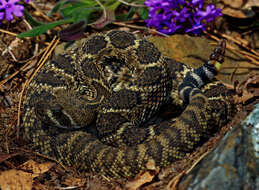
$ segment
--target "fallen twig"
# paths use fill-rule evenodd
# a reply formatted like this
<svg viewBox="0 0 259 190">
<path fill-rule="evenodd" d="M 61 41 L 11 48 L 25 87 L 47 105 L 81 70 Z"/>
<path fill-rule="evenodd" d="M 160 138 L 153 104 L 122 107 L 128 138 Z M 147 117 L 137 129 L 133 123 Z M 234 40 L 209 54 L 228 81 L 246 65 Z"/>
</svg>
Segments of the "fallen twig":
<svg viewBox="0 0 259 190">
<path fill-rule="evenodd" d="M 46 21 L 51 22 L 53 21 L 46 15 L 37 7 L 33 1 L 30 1 L 29 4 L 40 14 L 38 15 L 42 16 Z"/>
<path fill-rule="evenodd" d="M 14 36 L 17 36 L 17 34 L 6 30 L 0 29 L 0 32 Z"/>
<path fill-rule="evenodd" d="M 167 37 L 169 36 L 165 34 L 158 31 L 154 29 L 146 28 L 148 27 L 138 26 L 134 25 L 121 22 L 115 22 L 117 21 L 111 23 L 119 26 L 122 26 L 130 28 L 138 29 L 143 30 L 147 30 L 158 34 L 163 36 Z"/>
<path fill-rule="evenodd" d="M 18 108 L 17 121 L 17 139 L 19 136 L 19 131 L 21 120 L 20 121 L 21 115 L 21 109 L 22 101 L 25 90 L 33 78 L 40 69 L 44 64 L 48 58 L 54 50 L 57 45 L 59 41 L 59 37 L 57 40 L 56 37 L 57 36 L 55 36 L 49 45 L 41 58 L 39 62 L 39 66 L 36 69 L 32 74 L 29 79 L 28 78 L 24 85 L 21 92 L 19 100 Z"/>
<path fill-rule="evenodd" d="M 147 7 L 145 5 L 132 3 L 127 2 L 123 0 L 117 0 L 123 4 L 130 6 L 139 7 Z"/>
</svg>

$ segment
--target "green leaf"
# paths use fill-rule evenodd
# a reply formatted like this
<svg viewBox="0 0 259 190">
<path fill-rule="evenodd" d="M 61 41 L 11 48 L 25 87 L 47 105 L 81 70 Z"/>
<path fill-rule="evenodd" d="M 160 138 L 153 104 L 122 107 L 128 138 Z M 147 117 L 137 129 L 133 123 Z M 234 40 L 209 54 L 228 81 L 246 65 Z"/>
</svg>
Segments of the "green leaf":
<svg viewBox="0 0 259 190">
<path fill-rule="evenodd" d="M 79 4 L 80 5 L 76 4 L 71 5 L 73 4 L 68 4 L 67 6 L 60 10 L 61 13 L 64 18 L 71 18 L 73 14 L 73 11 L 79 7 L 83 6 Z"/>
<path fill-rule="evenodd" d="M 69 23 L 73 20 L 69 19 L 63 19 L 65 20 L 61 20 L 50 23 L 44 24 L 36 27 L 29 31 L 25 32 L 22 33 L 17 36 L 17 37 L 21 38 L 28 37 L 34 37 L 44 33 L 48 30 L 53 28 L 59 25 L 60 25 L 64 24 Z"/>
<path fill-rule="evenodd" d="M 55 6 L 47 15 L 50 16 L 54 13 L 61 11 L 64 15 L 66 17 L 70 15 L 74 8 L 81 7 L 81 8 L 86 7 L 91 8 L 97 5 L 96 1 L 94 0 L 79 0 L 75 1 L 71 0 L 61 0 L 63 1 L 59 1 Z M 69 9 L 69 15 L 66 15 L 66 13 Z"/>
<path fill-rule="evenodd" d="M 80 15 L 86 14 L 86 15 L 89 13 L 84 13 L 84 11 L 90 12 L 88 11 L 93 10 L 91 11 L 96 10 L 96 7 L 90 7 L 83 5 L 85 4 L 79 3 L 72 3 L 74 4 L 70 4 L 66 6 L 66 7 L 61 10 L 61 14 L 62 14 L 64 18 L 71 18 L 75 16 L 77 14 L 82 14 Z M 79 12 L 82 11 L 81 13 Z"/>
<path fill-rule="evenodd" d="M 75 2 L 75 0 L 70 0 L 70 2 L 74 4 L 74 3 L 79 3 L 83 5 L 84 6 L 89 7 L 93 7 L 99 4 L 95 1 L 97 0 L 78 0 Z"/>
<path fill-rule="evenodd" d="M 26 21 L 33 27 L 35 27 L 43 24 L 43 23 L 38 21 L 32 17 L 26 9 L 24 11 L 24 16 Z"/>
<path fill-rule="evenodd" d="M 88 18 L 90 14 L 94 11 L 94 9 L 84 8 L 79 8 L 75 10 L 74 11 L 72 16 L 73 18 L 73 22 L 76 23 L 80 22 L 80 21 L 84 20 L 88 21 Z"/>
<path fill-rule="evenodd" d="M 60 1 L 57 3 L 55 5 L 47 14 L 48 17 L 49 15 L 49 17 L 53 15 L 55 13 L 59 11 L 67 2 L 67 0 L 63 0 L 61 1 Z"/>
<path fill-rule="evenodd" d="M 136 8 L 135 7 L 131 7 L 129 11 L 125 14 L 116 15 L 116 17 L 118 20 L 125 21 L 131 20 L 133 16 L 136 12 Z"/>
<path fill-rule="evenodd" d="M 107 0 L 104 5 L 105 8 L 111 10 L 116 10 L 117 8 L 121 3 L 119 1 L 115 0 Z"/>
<path fill-rule="evenodd" d="M 145 7 L 141 8 L 139 8 L 138 11 L 140 17 L 144 20 L 148 18 L 148 14 L 149 12 L 147 8 Z"/>
</svg>

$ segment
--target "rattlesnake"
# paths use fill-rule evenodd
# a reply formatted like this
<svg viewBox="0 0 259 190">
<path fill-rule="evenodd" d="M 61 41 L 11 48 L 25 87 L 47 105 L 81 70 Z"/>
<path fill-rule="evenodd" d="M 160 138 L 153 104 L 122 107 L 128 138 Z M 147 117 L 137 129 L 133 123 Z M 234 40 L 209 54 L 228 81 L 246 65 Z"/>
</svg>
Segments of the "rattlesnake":
<svg viewBox="0 0 259 190">
<path fill-rule="evenodd" d="M 235 107 L 233 103 L 232 92 L 228 90 L 219 82 L 212 79 L 217 72 L 216 67 L 223 61 L 224 47 L 218 48 L 212 55 L 210 61 L 197 69 L 193 69 L 182 63 L 177 62 L 162 55 L 155 45 L 145 39 L 140 39 L 131 33 L 113 30 L 104 34 L 95 34 L 86 39 L 79 47 L 75 47 L 58 56 L 53 60 L 44 65 L 31 82 L 24 99 L 24 111 L 23 122 L 24 136 L 32 141 L 35 150 L 57 160 L 65 165 L 72 166 L 81 171 L 90 171 L 114 177 L 133 177 L 141 171 L 146 169 L 147 161 L 153 161 L 156 166 L 166 166 L 175 161 L 184 157 L 187 153 L 191 152 L 206 139 L 212 135 L 232 118 L 235 112 Z M 159 122 L 149 122 L 158 112 L 162 112 L 164 104 L 184 111 L 175 118 L 168 118 Z M 214 81 L 206 85 L 209 80 Z"/>
</svg>

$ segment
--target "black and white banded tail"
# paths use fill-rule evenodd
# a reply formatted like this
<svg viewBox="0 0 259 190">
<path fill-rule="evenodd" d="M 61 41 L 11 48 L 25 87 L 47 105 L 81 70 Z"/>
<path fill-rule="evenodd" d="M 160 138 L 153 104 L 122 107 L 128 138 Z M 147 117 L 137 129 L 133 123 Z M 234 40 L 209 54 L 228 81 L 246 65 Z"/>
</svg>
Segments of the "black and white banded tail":
<svg viewBox="0 0 259 190">
<path fill-rule="evenodd" d="M 188 103 L 189 102 L 191 97 L 199 93 L 201 93 L 200 88 L 204 85 L 210 82 L 218 72 L 219 71 L 221 66 L 224 61 L 225 50 L 226 48 L 226 44 L 225 40 L 221 41 L 221 42 L 217 48 L 216 47 L 212 53 L 211 53 L 209 61 L 207 62 L 202 66 L 192 71 L 188 72 L 182 83 L 179 86 L 178 93 L 179 91 L 180 96 L 184 102 Z"/>
</svg>

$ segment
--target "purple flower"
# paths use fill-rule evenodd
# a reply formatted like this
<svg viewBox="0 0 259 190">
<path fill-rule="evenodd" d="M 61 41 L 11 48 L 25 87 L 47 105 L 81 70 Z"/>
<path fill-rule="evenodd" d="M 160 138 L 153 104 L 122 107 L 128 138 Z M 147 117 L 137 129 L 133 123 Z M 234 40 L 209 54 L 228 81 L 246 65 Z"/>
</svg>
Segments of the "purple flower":
<svg viewBox="0 0 259 190">
<path fill-rule="evenodd" d="M 21 17 L 23 14 L 24 6 L 23 6 L 20 4 L 17 3 L 21 0 L 0 0 L 0 20 L 3 20 L 5 15 L 5 19 L 9 21 L 11 21 L 13 19 L 13 15 L 18 16 L 16 17 Z M 25 0 L 26 3 L 30 2 L 28 1 L 30 0 Z"/>
<path fill-rule="evenodd" d="M 205 11 L 200 10 L 196 12 L 196 15 L 195 16 L 200 18 L 200 20 L 201 20 L 205 19 L 208 23 L 209 22 L 213 21 L 215 17 L 223 15 L 222 14 L 220 10 L 221 9 L 217 9 L 214 7 L 216 6 L 211 4 L 207 6 Z"/>
<path fill-rule="evenodd" d="M 185 7 L 183 7 L 181 11 L 180 9 L 180 12 L 177 11 L 173 11 L 174 19 L 177 21 L 181 22 L 185 22 L 187 18 L 188 19 L 191 15 L 191 14 L 187 8 Z"/>
<path fill-rule="evenodd" d="M 185 30 L 186 33 L 190 33 L 190 32 L 194 34 L 200 34 L 201 32 L 202 31 L 206 29 L 205 24 L 199 22 L 194 24 L 193 24 L 191 28 Z"/>
<path fill-rule="evenodd" d="M 160 26 L 158 29 L 160 32 L 168 34 L 173 33 L 174 33 L 179 29 L 183 27 L 179 25 L 175 25 L 177 24 L 173 22 L 168 23 L 170 22 L 167 23 L 166 22 L 164 26 L 160 28 Z"/>
<path fill-rule="evenodd" d="M 195 7 L 198 6 L 200 10 L 203 6 L 203 0 L 192 0 L 190 3 L 191 5 Z"/>
<path fill-rule="evenodd" d="M 206 6 L 204 4 L 204 0 L 146 0 L 145 3 L 146 6 L 149 7 L 149 17 L 146 21 L 148 27 L 154 27 L 159 31 L 167 34 L 171 34 L 180 31 L 188 33 L 199 34 L 206 29 L 206 23 L 214 21 L 216 17 L 221 16 L 221 10 L 216 8 L 214 4 L 210 4 Z"/>
<path fill-rule="evenodd" d="M 3 20 L 4 16 L 4 13 L 0 12 L 0 20 Z"/>
</svg>

